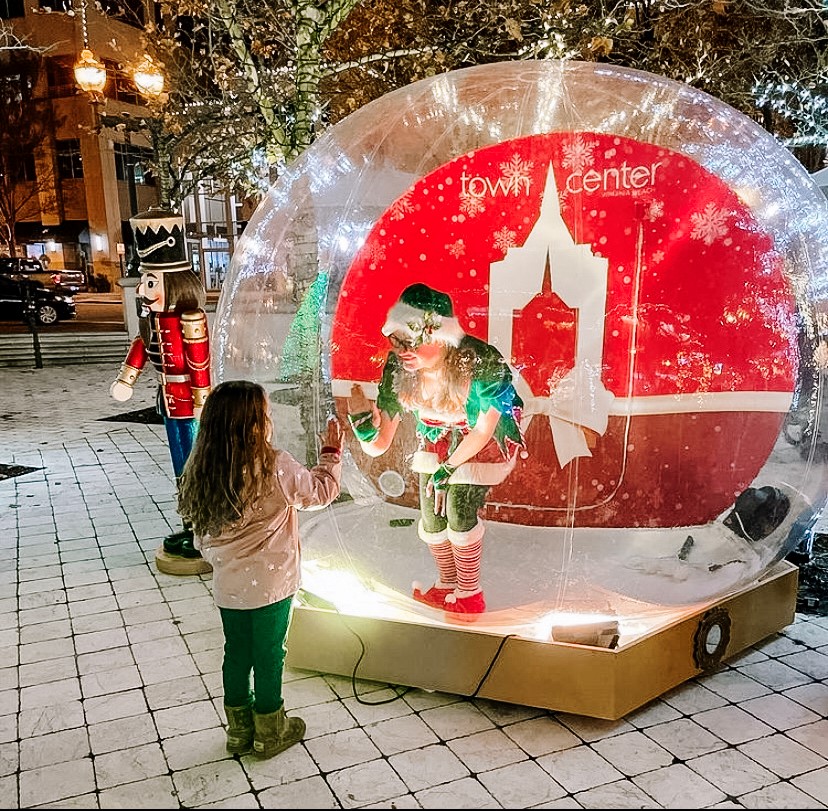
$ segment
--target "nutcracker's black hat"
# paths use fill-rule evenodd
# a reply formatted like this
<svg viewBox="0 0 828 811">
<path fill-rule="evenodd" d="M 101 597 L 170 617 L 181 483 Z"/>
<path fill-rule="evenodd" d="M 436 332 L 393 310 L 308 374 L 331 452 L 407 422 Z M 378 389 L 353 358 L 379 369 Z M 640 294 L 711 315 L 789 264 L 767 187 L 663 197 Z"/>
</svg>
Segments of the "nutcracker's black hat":
<svg viewBox="0 0 828 811">
<path fill-rule="evenodd" d="M 173 272 L 193 269 L 187 257 L 183 216 L 170 210 L 152 207 L 130 219 L 135 241 L 135 246 L 139 259 L 139 269 L 143 272 Z"/>
</svg>

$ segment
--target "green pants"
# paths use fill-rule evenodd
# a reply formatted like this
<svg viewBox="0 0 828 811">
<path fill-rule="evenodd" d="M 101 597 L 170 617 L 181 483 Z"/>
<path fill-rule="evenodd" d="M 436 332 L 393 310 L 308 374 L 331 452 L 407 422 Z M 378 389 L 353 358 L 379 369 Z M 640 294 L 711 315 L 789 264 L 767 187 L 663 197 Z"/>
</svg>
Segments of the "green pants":
<svg viewBox="0 0 828 811">
<path fill-rule="evenodd" d="M 426 486 L 431 476 L 422 472 L 419 476 L 419 499 L 423 528 L 430 533 L 439 532 L 448 527 L 458 532 L 468 532 L 478 523 L 478 511 L 484 506 L 488 486 L 466 484 L 448 485 L 446 504 L 446 516 L 437 516 L 434 512 L 434 495 L 426 496 Z"/>
<path fill-rule="evenodd" d="M 277 711 L 283 704 L 282 689 L 283 668 L 286 651 L 285 641 L 292 613 L 293 595 L 274 604 L 254 609 L 235 609 L 219 608 L 225 640 L 222 672 L 225 705 L 233 707 L 245 706 L 252 701 L 256 713 L 265 714 Z M 251 693 L 251 670 L 253 675 L 253 689 Z"/>
</svg>

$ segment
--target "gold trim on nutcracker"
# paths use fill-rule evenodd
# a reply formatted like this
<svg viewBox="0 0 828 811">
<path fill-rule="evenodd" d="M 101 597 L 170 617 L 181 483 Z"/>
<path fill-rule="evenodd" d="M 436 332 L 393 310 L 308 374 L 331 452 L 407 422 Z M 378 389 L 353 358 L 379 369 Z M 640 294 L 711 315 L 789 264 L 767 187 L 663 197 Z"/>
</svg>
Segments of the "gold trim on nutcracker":
<svg viewBox="0 0 828 811">
<path fill-rule="evenodd" d="M 121 367 L 116 381 L 123 383 L 133 387 L 141 372 L 141 370 L 128 364 L 124 363 Z"/>
<path fill-rule="evenodd" d="M 192 387 L 193 405 L 196 409 L 204 406 L 207 397 L 210 392 L 210 387 L 204 387 L 200 388 Z"/>
<path fill-rule="evenodd" d="M 181 326 L 184 340 L 191 343 L 207 340 L 207 321 L 205 313 L 197 312 L 186 312 L 181 314 Z"/>
<path fill-rule="evenodd" d="M 188 358 L 187 363 L 192 370 L 199 371 L 205 370 L 209 367 L 210 361 L 209 356 L 205 361 L 199 362 Z"/>
</svg>

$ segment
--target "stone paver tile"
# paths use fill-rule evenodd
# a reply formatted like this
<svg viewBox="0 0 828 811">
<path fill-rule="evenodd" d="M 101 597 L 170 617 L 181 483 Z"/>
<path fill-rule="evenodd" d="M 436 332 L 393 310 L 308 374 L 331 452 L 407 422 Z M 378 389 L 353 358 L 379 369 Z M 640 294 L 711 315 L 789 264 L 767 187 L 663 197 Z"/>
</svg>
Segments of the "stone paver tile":
<svg viewBox="0 0 828 811">
<path fill-rule="evenodd" d="M 774 729 L 736 706 L 732 705 L 699 713 L 693 716 L 693 720 L 713 734 L 734 745 L 772 734 Z"/>
<path fill-rule="evenodd" d="M 724 706 L 727 702 L 724 698 L 694 681 L 690 681 L 683 684 L 663 695 L 661 699 L 680 712 L 688 715 L 714 708 Z"/>
<path fill-rule="evenodd" d="M 363 729 L 358 728 L 344 730 L 328 735 L 315 738 L 305 741 L 305 746 L 323 773 L 335 771 L 372 760 L 381 756 L 380 752 Z"/>
<path fill-rule="evenodd" d="M 104 789 L 127 783 L 131 783 L 162 775 L 169 770 L 160 746 L 156 743 L 124 749 L 97 756 L 94 763 L 97 783 L 99 789 Z"/>
<path fill-rule="evenodd" d="M 236 759 L 228 759 L 198 766 L 173 774 L 173 780 L 181 803 L 184 807 L 191 808 L 218 801 L 242 794 L 249 790 L 249 784 L 244 769 Z"/>
<path fill-rule="evenodd" d="M 336 809 L 341 807 L 322 776 L 313 776 L 298 781 L 264 790 L 258 795 L 261 805 L 251 806 L 257 808 L 324 809 L 332 808 Z M 401 807 L 396 805 L 384 807 Z"/>
<path fill-rule="evenodd" d="M 81 677 L 81 689 L 85 699 L 96 697 L 118 692 L 131 690 L 142 687 L 142 683 L 139 671 L 135 665 L 123 666 L 112 670 L 97 672 Z"/>
<path fill-rule="evenodd" d="M 0 808 L 11 809 L 25 807 L 20 805 L 18 795 L 18 775 L 14 774 L 6 777 L 0 777 Z"/>
<path fill-rule="evenodd" d="M 411 708 L 401 697 L 395 698 L 396 694 L 393 690 L 386 688 L 371 692 L 366 696 L 360 696 L 359 700 L 353 697 L 344 697 L 341 702 L 356 719 L 358 723 L 362 726 L 401 716 L 413 714 Z"/>
<path fill-rule="evenodd" d="M 180 771 L 215 761 L 232 757 L 226 750 L 225 746 L 226 738 L 223 730 L 209 729 L 165 739 L 161 744 L 163 750 L 170 768 L 174 771 Z"/>
<path fill-rule="evenodd" d="M 164 775 L 133 783 L 127 784 L 104 790 L 99 793 L 99 804 L 101 809 L 141 808 L 146 809 L 177 809 L 181 807 L 173 781 L 169 776 Z"/>
<path fill-rule="evenodd" d="M 661 746 L 639 731 L 614 736 L 594 743 L 591 747 L 626 776 L 632 776 L 666 766 L 673 762 L 673 755 Z"/>
<path fill-rule="evenodd" d="M 563 797 L 567 792 L 534 761 L 523 761 L 477 775 L 479 781 L 496 800 L 505 808 L 527 808 L 533 806 L 538 806 Z"/>
<path fill-rule="evenodd" d="M 723 748 L 727 745 L 722 739 L 714 735 L 689 718 L 681 718 L 646 729 L 644 733 L 681 760 L 685 760 Z"/>
<path fill-rule="evenodd" d="M 499 726 L 509 725 L 548 714 L 547 710 L 485 699 L 474 699 L 474 704 L 491 720 Z"/>
<path fill-rule="evenodd" d="M 73 678 L 56 681 L 43 685 L 35 685 L 22 688 L 20 692 L 20 710 L 29 710 L 52 705 L 67 703 L 81 698 L 80 684 L 78 678 Z"/>
<path fill-rule="evenodd" d="M 748 794 L 744 794 L 739 797 L 739 802 L 742 807 L 757 809 L 823 809 L 827 807 L 808 794 L 788 783 L 780 782 Z"/>
<path fill-rule="evenodd" d="M 21 711 L 18 720 L 20 737 L 23 739 L 83 726 L 84 722 L 83 708 L 80 701 L 73 701 L 54 705 Z"/>
<path fill-rule="evenodd" d="M 570 793 L 574 793 L 606 783 L 621 779 L 624 775 L 596 751 L 588 746 L 581 746 L 549 754 L 537 759 L 537 763 Z"/>
<path fill-rule="evenodd" d="M 327 775 L 327 783 L 343 808 L 355 808 L 374 803 L 382 803 L 392 798 L 407 794 L 406 786 L 386 760 L 379 759 L 347 768 Z"/>
<path fill-rule="evenodd" d="M 739 702 L 767 694 L 772 691 L 763 684 L 736 670 L 728 670 L 707 676 L 700 677 L 698 680 L 704 687 L 721 696 L 729 702 Z M 772 660 L 762 660 L 767 663 Z"/>
<path fill-rule="evenodd" d="M 796 787 L 821 803 L 825 806 L 828 806 L 828 768 L 824 768 L 793 778 L 790 782 Z"/>
<path fill-rule="evenodd" d="M 828 719 L 824 719 L 814 723 L 788 730 L 786 734 L 794 740 L 828 760 Z"/>
<path fill-rule="evenodd" d="M 550 717 L 540 717 L 502 727 L 505 734 L 532 757 L 536 757 L 580 745 L 582 742 L 580 738 L 557 721 Z"/>
<path fill-rule="evenodd" d="M 557 713 L 556 718 L 585 742 L 589 742 L 631 731 L 635 728 L 624 719 L 614 720 L 608 720 L 564 713 Z"/>
<path fill-rule="evenodd" d="M 741 708 L 778 730 L 783 731 L 819 720 L 819 715 L 785 695 L 776 693 L 740 703 Z"/>
<path fill-rule="evenodd" d="M 579 792 L 575 797 L 580 807 L 602 809 L 635 808 L 659 808 L 663 807 L 630 780 L 624 779 Z"/>
<path fill-rule="evenodd" d="M 142 714 L 147 712 L 147 704 L 142 691 L 136 689 L 95 697 L 87 698 L 84 702 L 85 715 L 87 724 L 94 724 Z"/>
<path fill-rule="evenodd" d="M 437 744 L 421 749 L 406 751 L 390 757 L 389 762 L 406 784 L 411 792 L 415 792 L 438 785 L 451 782 L 469 776 L 469 770 L 445 744 Z"/>
<path fill-rule="evenodd" d="M 304 707 L 297 711 L 291 711 L 289 715 L 301 717 L 306 723 L 305 740 L 356 727 L 357 722 L 340 701 L 330 701 L 324 703 Z"/>
<path fill-rule="evenodd" d="M 150 709 L 157 710 L 208 699 L 207 690 L 202 679 L 189 677 L 170 680 L 147 685 L 144 691 Z"/>
<path fill-rule="evenodd" d="M 527 759 L 525 751 L 516 744 L 506 735 L 504 730 L 495 729 L 473 734 L 469 736 L 454 739 L 446 743 L 449 747 L 468 768 L 475 774 L 491 770 Z"/>
<path fill-rule="evenodd" d="M 211 701 L 201 701 L 158 710 L 153 713 L 158 733 L 162 739 L 205 729 L 218 728 L 222 722 Z"/>
<path fill-rule="evenodd" d="M 30 738 L 24 738 L 20 743 L 20 770 L 30 770 L 59 763 L 88 757 L 91 753 L 87 730 L 83 727 L 79 727 Z"/>
<path fill-rule="evenodd" d="M 700 756 L 686 763 L 691 769 L 729 796 L 734 797 L 757 790 L 778 781 L 775 775 L 735 749 L 727 749 Z"/>
<path fill-rule="evenodd" d="M 785 735 L 777 734 L 748 742 L 737 747 L 740 751 L 781 777 L 785 779 L 810 771 L 828 766 L 826 759 L 805 748 L 795 741 Z"/>
<path fill-rule="evenodd" d="M 690 803 L 697 808 L 713 807 L 717 803 L 726 800 L 726 795 L 717 787 L 683 764 L 675 764 L 670 766 L 634 777 L 632 781 L 663 808 L 688 808 Z"/>
<path fill-rule="evenodd" d="M 493 722 L 473 704 L 466 702 L 432 708 L 422 711 L 419 716 L 438 736 L 443 741 L 495 728 Z"/>
<path fill-rule="evenodd" d="M 415 796 L 417 802 L 421 808 L 447 809 L 469 809 L 498 808 L 502 807 L 482 784 L 471 776 L 459 780 L 430 788 L 417 792 Z M 405 807 L 395 803 L 393 807 Z M 416 804 L 407 807 L 417 807 Z"/>
<path fill-rule="evenodd" d="M 823 718 L 828 717 L 828 684 L 817 682 L 807 684 L 795 687 L 785 691 L 784 695 L 816 713 Z"/>
<path fill-rule="evenodd" d="M 150 660 L 138 663 L 138 669 L 145 685 L 149 685 L 180 678 L 195 677 L 200 675 L 193 659 L 188 653 L 181 656 Z"/>
<path fill-rule="evenodd" d="M 797 658 L 815 653 L 811 651 L 806 653 L 793 654 L 778 660 L 769 660 L 740 668 L 744 673 L 750 676 L 770 689 L 780 691 L 806 683 L 811 680 L 807 674 L 796 668 L 794 660 L 801 662 L 805 661 Z M 825 658 L 828 663 L 828 657 Z"/>
<path fill-rule="evenodd" d="M 96 787 L 92 762 L 90 758 L 83 758 L 21 772 L 19 777 L 20 807 L 25 808 L 54 802 L 67 798 L 94 792 Z"/>
<path fill-rule="evenodd" d="M 260 760 L 251 755 L 242 757 L 241 761 L 253 787 L 257 791 L 279 785 L 284 785 L 319 774 L 320 770 L 307 751 L 303 743 L 291 747 L 274 758 Z"/>
<path fill-rule="evenodd" d="M 96 756 L 124 748 L 125 743 L 133 747 L 144 744 L 156 742 L 159 737 L 152 719 L 148 714 L 88 725 L 90 742 L 93 752 Z"/>
<path fill-rule="evenodd" d="M 432 730 L 417 715 L 409 714 L 398 718 L 394 718 L 364 727 L 365 732 L 369 735 L 375 746 L 386 756 L 409 750 L 422 748 L 439 742 L 439 740 Z"/>
</svg>

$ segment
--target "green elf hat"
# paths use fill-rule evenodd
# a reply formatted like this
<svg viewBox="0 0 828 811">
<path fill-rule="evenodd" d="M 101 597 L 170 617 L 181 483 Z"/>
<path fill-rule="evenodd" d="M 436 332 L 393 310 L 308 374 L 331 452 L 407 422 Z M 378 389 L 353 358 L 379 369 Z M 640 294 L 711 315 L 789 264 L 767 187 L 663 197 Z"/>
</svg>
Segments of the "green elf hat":
<svg viewBox="0 0 828 811">
<path fill-rule="evenodd" d="M 457 346 L 465 335 L 454 314 L 452 302 L 447 294 L 433 289 L 424 284 L 418 283 L 407 287 L 389 311 L 381 333 L 386 336 L 396 333 L 406 336 L 414 346 L 434 342 Z"/>
</svg>

